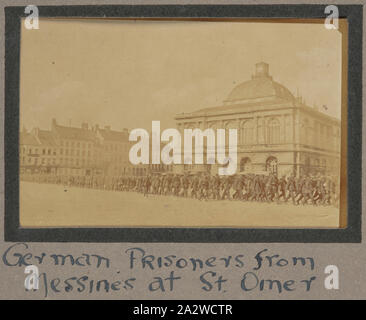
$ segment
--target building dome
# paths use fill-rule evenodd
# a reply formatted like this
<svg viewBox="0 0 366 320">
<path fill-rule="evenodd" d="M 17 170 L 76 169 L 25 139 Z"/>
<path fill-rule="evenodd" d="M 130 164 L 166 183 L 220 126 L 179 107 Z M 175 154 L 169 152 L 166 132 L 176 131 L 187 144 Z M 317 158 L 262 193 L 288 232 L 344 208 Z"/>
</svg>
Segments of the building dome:
<svg viewBox="0 0 366 320">
<path fill-rule="evenodd" d="M 249 100 L 261 98 L 281 98 L 287 100 L 291 100 L 295 99 L 294 97 L 288 89 L 282 85 L 274 81 L 269 74 L 269 64 L 262 62 L 256 64 L 256 71 L 251 80 L 242 83 L 235 87 L 228 96 L 224 103 L 234 103 Z"/>
</svg>

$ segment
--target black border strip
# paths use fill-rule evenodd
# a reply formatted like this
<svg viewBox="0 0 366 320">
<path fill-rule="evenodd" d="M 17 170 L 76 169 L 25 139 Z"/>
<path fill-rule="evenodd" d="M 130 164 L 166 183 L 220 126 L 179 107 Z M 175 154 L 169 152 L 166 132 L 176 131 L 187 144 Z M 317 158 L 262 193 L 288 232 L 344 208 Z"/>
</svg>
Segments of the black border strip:
<svg viewBox="0 0 366 320">
<path fill-rule="evenodd" d="M 362 109 L 362 30 L 363 24 L 362 5 L 338 5 L 340 17 L 347 18 L 349 23 L 348 54 L 348 146 L 347 154 L 348 168 L 347 174 L 348 184 L 347 196 L 348 226 L 343 229 L 249 229 L 227 228 L 58 228 L 22 229 L 19 225 L 19 82 L 20 56 L 20 18 L 25 16 L 24 11 L 25 7 L 5 7 L 5 14 L 5 191 L 5 218 L 4 229 L 5 241 L 48 242 L 163 242 L 208 243 L 212 242 L 231 243 L 283 242 L 306 243 L 361 243 L 361 209 Z M 174 18 L 325 18 L 324 12 L 326 5 L 135 5 L 110 5 L 80 6 L 38 6 L 40 17 L 77 17 Z"/>
</svg>

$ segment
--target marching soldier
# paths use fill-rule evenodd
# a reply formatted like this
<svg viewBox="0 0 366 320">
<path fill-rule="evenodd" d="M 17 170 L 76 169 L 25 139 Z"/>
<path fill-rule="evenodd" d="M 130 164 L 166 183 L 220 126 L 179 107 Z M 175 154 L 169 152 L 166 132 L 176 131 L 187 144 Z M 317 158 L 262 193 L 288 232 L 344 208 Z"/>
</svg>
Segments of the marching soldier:
<svg viewBox="0 0 366 320">
<path fill-rule="evenodd" d="M 280 201 L 281 197 L 284 201 L 285 202 L 287 202 L 286 190 L 287 180 L 286 182 L 286 177 L 285 175 L 281 175 L 283 176 L 279 179 L 278 184 L 277 197 L 277 201 Z"/>
<path fill-rule="evenodd" d="M 294 174 L 291 174 L 288 178 L 287 182 L 287 186 L 286 186 L 288 193 L 287 199 L 286 201 L 291 198 L 293 203 L 293 204 L 297 204 L 296 203 L 297 187 L 295 178 Z"/>
<path fill-rule="evenodd" d="M 223 192 L 221 197 L 222 201 L 223 199 L 224 201 L 226 197 L 229 200 L 231 200 L 230 190 L 232 185 L 232 180 L 231 182 L 230 176 L 226 176 L 224 179 L 222 186 L 223 188 Z"/>
<path fill-rule="evenodd" d="M 182 195 L 184 196 L 182 197 L 188 197 L 188 192 L 190 183 L 188 175 L 185 173 L 182 178 L 181 184 L 182 184 L 183 191 Z"/>
</svg>

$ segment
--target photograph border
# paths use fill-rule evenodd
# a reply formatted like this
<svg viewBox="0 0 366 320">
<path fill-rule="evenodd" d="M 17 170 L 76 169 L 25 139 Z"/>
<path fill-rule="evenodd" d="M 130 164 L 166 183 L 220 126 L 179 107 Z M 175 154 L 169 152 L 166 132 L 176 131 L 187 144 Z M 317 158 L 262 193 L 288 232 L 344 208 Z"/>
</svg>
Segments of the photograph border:
<svg viewBox="0 0 366 320">
<path fill-rule="evenodd" d="M 19 221 L 19 101 L 20 67 L 20 35 L 21 19 L 26 17 L 25 6 L 5 7 L 5 106 L 4 127 L 5 193 L 4 233 L 5 241 L 23 242 L 162 242 L 185 243 L 263 243 L 267 242 L 312 243 L 361 243 L 361 216 L 362 122 L 362 5 L 337 5 L 341 18 L 346 18 L 348 22 L 347 82 L 348 86 L 347 109 L 347 227 L 336 229 L 308 229 L 294 228 L 288 229 L 274 228 L 176 228 L 172 227 L 162 228 L 158 227 L 68 228 L 21 228 Z M 38 6 L 40 18 L 138 18 L 191 19 L 221 19 L 272 18 L 326 19 L 325 5 L 78 5 L 72 6 Z"/>
</svg>

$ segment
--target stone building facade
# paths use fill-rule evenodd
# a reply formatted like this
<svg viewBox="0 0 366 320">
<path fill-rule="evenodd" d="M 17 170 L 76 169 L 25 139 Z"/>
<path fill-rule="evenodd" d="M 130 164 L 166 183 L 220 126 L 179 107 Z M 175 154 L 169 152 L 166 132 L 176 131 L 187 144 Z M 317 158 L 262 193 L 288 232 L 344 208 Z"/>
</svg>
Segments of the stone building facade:
<svg viewBox="0 0 366 320">
<path fill-rule="evenodd" d="M 35 128 L 29 132 L 24 129 L 20 132 L 20 172 L 35 173 L 49 173 L 57 175 L 72 175 L 76 176 L 93 175 L 123 175 L 132 170 L 128 158 L 129 147 L 128 134 L 128 130 L 118 131 L 111 130 L 110 127 L 99 128 L 99 126 L 89 127 L 87 123 L 83 123 L 80 127 L 65 126 L 58 124 L 54 118 L 51 124 L 51 130 L 43 130 Z"/>
<path fill-rule="evenodd" d="M 134 142 L 129 142 L 129 130 L 125 128 L 120 131 L 112 130 L 110 126 L 106 126 L 102 129 L 99 125 L 91 126 L 84 122 L 80 127 L 63 126 L 57 123 L 56 119 L 52 119 L 51 130 L 43 130 L 36 127 L 30 131 L 23 129 L 19 134 L 20 142 L 19 149 L 20 173 L 47 173 L 57 175 L 85 176 L 89 175 L 120 176 L 132 175 L 135 176 L 143 176 L 150 173 L 158 173 L 170 171 L 172 167 L 164 164 L 146 164 L 132 165 L 129 160 L 129 150 Z"/>
<path fill-rule="evenodd" d="M 292 173 L 298 176 L 306 174 L 334 174 L 339 175 L 340 161 L 340 120 L 323 113 L 315 107 L 311 107 L 305 104 L 301 97 L 295 97 L 287 88 L 273 80 L 269 73 L 269 64 L 261 62 L 256 64 L 255 73 L 251 79 L 236 86 L 220 106 L 202 109 L 195 112 L 176 115 L 175 119 L 179 130 L 199 128 L 203 130 L 208 128 L 217 129 L 237 129 L 238 135 L 238 146 L 237 150 L 238 160 L 237 172 L 273 172 L 278 175 L 288 175 Z M 179 166 L 180 170 L 217 172 L 218 165 L 207 165 L 191 165 Z"/>
</svg>

